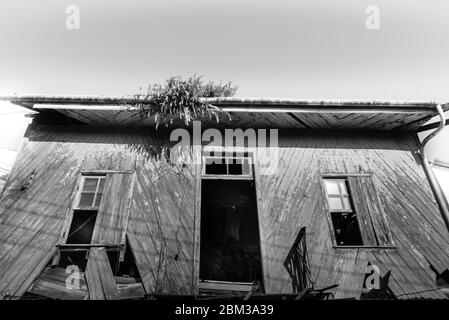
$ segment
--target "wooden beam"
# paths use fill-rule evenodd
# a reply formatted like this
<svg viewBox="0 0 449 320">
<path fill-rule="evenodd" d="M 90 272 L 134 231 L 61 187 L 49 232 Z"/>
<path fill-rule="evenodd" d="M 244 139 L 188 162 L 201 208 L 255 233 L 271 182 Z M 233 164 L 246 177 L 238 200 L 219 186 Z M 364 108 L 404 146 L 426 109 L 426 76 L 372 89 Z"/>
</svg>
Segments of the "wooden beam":
<svg viewBox="0 0 449 320">
<path fill-rule="evenodd" d="M 87 265 L 85 275 L 88 287 L 90 300 L 109 300 L 116 299 L 118 294 L 117 287 L 109 262 L 105 248 L 92 248 L 90 251 Z"/>
<path fill-rule="evenodd" d="M 133 299 L 137 299 L 144 298 L 145 296 L 145 292 L 142 282 L 137 282 L 139 283 L 122 284 L 118 284 L 117 287 L 118 293 L 116 297 L 117 300 Z"/>
<path fill-rule="evenodd" d="M 199 285 L 200 290 L 211 291 L 230 291 L 245 292 L 249 292 L 253 289 L 253 284 L 251 283 L 234 282 L 216 281 L 201 281 L 200 280 Z"/>
<path fill-rule="evenodd" d="M 121 246 L 120 244 L 59 244 L 55 246 L 59 248 L 87 248 L 85 249 L 97 247 L 108 248 L 117 248 Z"/>
</svg>

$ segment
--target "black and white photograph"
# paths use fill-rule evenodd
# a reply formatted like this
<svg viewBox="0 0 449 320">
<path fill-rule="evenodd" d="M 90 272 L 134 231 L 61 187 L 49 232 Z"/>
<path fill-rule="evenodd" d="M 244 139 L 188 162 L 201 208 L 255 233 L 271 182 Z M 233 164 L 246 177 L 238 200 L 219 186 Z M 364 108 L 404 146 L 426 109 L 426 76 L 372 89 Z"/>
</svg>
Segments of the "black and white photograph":
<svg viewBox="0 0 449 320">
<path fill-rule="evenodd" d="M 449 2 L 442 0 L 147 0 L 40 0 L 0 0 L 0 301 L 0 305 L 26 309 L 28 304 L 65 305 L 74 299 L 78 310 L 100 303 L 87 300 L 112 300 L 101 307 L 130 304 L 171 319 L 230 318 L 274 318 L 312 305 L 318 310 L 331 305 L 395 305 L 449 300 Z"/>
</svg>

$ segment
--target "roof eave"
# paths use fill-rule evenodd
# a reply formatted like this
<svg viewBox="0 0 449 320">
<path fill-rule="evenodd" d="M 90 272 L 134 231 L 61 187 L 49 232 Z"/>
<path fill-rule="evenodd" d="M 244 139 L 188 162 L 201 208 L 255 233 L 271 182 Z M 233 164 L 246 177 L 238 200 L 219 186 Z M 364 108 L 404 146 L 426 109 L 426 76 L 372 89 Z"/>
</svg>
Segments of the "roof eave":
<svg viewBox="0 0 449 320">
<path fill-rule="evenodd" d="M 215 105 L 230 113 L 241 113 L 294 114 L 298 113 L 311 114 L 346 114 L 350 113 L 363 114 L 404 114 L 404 119 L 410 119 L 410 115 L 416 115 L 417 119 L 409 123 L 404 123 L 403 127 L 416 123 L 422 123 L 437 114 L 436 108 L 438 104 L 442 105 L 445 111 L 449 110 L 449 104 L 443 104 L 432 101 L 409 101 L 363 100 L 331 100 L 297 99 L 261 98 L 217 97 L 215 98 L 203 98 L 202 101 Z M 0 100 L 9 101 L 34 111 L 38 111 L 47 109 L 64 112 L 64 110 L 78 112 L 83 110 L 95 112 L 96 110 L 118 112 L 126 109 L 133 112 L 133 105 L 150 102 L 151 100 L 133 96 L 90 96 L 46 95 L 14 95 L 12 96 L 0 96 Z"/>
<path fill-rule="evenodd" d="M 369 108 L 387 108 L 391 107 L 404 108 L 423 108 L 434 109 L 437 104 L 445 105 L 447 111 L 449 108 L 449 104 L 432 101 L 382 100 L 354 100 L 316 99 L 291 99 L 269 98 L 231 97 L 216 97 L 212 98 L 203 98 L 202 100 L 211 104 L 226 105 L 245 105 L 255 107 L 277 106 L 314 107 L 351 107 L 360 108 L 364 107 Z M 33 104 L 68 104 L 91 105 L 116 105 L 142 103 L 146 103 L 152 100 L 130 96 L 72 95 L 0 95 L 0 101 L 9 101 L 14 103 Z"/>
</svg>

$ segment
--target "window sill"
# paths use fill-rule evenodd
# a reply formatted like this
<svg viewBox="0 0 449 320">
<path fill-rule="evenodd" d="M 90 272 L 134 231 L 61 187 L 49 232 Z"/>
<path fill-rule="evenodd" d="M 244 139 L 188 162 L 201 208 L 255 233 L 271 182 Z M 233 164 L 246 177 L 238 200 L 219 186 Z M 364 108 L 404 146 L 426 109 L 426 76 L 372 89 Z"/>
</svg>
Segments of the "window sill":
<svg viewBox="0 0 449 320">
<path fill-rule="evenodd" d="M 78 211 L 99 211 L 99 207 L 96 207 L 86 206 L 84 207 L 74 207 L 73 210 Z"/>
<path fill-rule="evenodd" d="M 101 247 L 115 247 L 117 248 L 123 246 L 120 244 L 59 244 L 55 246 L 59 248 L 84 248 Z"/>
<path fill-rule="evenodd" d="M 359 245 L 361 246 L 353 245 L 343 246 L 337 245 L 333 245 L 333 248 L 336 249 L 397 249 L 397 246 L 367 246 Z"/>
<path fill-rule="evenodd" d="M 243 175 L 202 175 L 202 179 L 224 180 L 254 180 L 254 178 L 253 176 Z"/>
</svg>

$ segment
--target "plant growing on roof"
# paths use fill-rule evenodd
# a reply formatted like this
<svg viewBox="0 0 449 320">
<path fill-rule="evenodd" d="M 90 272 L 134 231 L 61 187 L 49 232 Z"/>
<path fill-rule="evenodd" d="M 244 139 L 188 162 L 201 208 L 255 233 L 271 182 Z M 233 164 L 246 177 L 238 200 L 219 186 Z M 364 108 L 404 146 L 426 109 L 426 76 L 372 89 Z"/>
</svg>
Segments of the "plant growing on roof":
<svg viewBox="0 0 449 320">
<path fill-rule="evenodd" d="M 162 124 L 169 125 L 178 119 L 189 125 L 191 121 L 207 117 L 215 118 L 218 123 L 221 115 L 226 115 L 230 120 L 230 115 L 218 107 L 205 102 L 202 98 L 233 96 L 238 88 L 230 82 L 225 83 L 203 82 L 202 76 L 194 75 L 185 80 L 178 76 L 173 76 L 165 80 L 164 84 L 154 84 L 149 86 L 146 93 L 139 93 L 134 95 L 135 101 L 125 105 L 131 109 L 137 109 L 142 117 L 150 118 L 154 116 L 156 129 Z M 142 143 L 130 145 L 130 148 L 138 154 L 145 156 L 147 160 L 151 159 L 160 166 L 152 179 L 154 184 L 168 175 L 172 176 L 176 174 L 181 185 L 186 181 L 184 171 L 188 169 L 185 163 L 171 163 L 170 158 L 170 142 L 163 137 L 156 137 L 152 135 Z M 156 281 L 156 292 L 160 284 L 159 280 L 163 279 L 165 268 L 162 267 L 168 259 L 167 252 L 168 248 L 165 240 L 161 244 Z M 178 225 L 175 235 L 176 240 L 181 224 L 181 218 L 184 212 L 184 194 L 180 205 Z M 176 261 L 180 252 L 175 252 L 173 256 Z"/>
<path fill-rule="evenodd" d="M 201 76 L 195 75 L 184 80 L 179 76 L 173 76 L 165 80 L 164 84 L 154 84 L 149 86 L 146 93 L 139 93 L 134 96 L 136 100 L 131 107 L 137 108 L 142 117 L 155 117 L 156 128 L 163 123 L 167 126 L 177 119 L 181 120 L 188 126 L 191 121 L 207 117 L 215 118 L 218 123 L 220 115 L 226 115 L 230 120 L 230 115 L 218 107 L 205 102 L 202 98 L 217 97 L 226 97 L 233 96 L 238 88 L 230 82 L 224 83 L 204 82 Z"/>
</svg>

